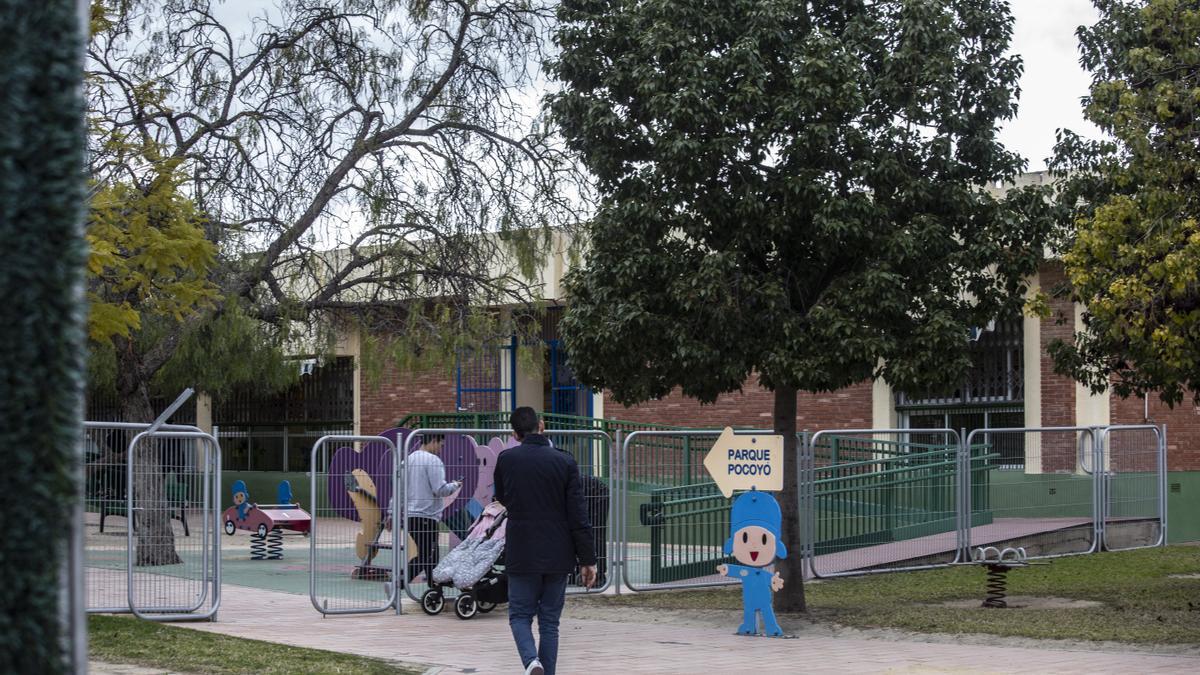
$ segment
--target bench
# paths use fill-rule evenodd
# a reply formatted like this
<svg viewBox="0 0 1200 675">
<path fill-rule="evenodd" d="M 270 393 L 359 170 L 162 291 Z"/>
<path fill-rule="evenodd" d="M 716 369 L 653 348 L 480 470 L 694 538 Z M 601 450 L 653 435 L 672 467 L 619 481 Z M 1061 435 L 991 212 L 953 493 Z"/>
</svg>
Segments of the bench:
<svg viewBox="0 0 1200 675">
<path fill-rule="evenodd" d="M 85 498 L 85 507 L 88 512 L 98 513 L 100 518 L 99 531 L 104 532 L 105 521 L 108 516 L 127 517 L 127 493 L 125 487 L 124 473 L 123 469 L 118 472 L 110 472 L 107 481 L 90 480 Z M 187 496 L 187 485 L 174 474 L 169 474 L 163 485 L 164 494 L 170 509 L 170 517 L 182 523 L 185 536 L 190 536 L 190 529 L 186 518 Z"/>
</svg>

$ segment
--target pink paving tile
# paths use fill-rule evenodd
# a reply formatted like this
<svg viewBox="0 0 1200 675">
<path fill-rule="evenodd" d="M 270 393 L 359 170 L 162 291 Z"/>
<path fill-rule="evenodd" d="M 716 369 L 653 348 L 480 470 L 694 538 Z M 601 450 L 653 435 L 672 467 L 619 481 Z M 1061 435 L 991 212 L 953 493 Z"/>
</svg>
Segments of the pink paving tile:
<svg viewBox="0 0 1200 675">
<path fill-rule="evenodd" d="M 794 640 L 757 640 L 735 636 L 724 630 L 641 623 L 572 619 L 569 604 L 561 629 L 560 673 L 650 672 L 694 675 L 737 672 L 777 673 L 800 672 L 987 672 L 1010 673 L 1051 672 L 1200 672 L 1199 657 L 1140 653 L 1099 653 L 1018 647 L 982 646 L 806 635 Z M 383 614 L 323 618 L 312 609 L 307 597 L 248 588 L 227 587 L 218 622 L 179 624 L 195 629 L 428 665 L 440 672 L 521 673 L 503 610 L 465 622 L 448 613 L 431 618 L 409 604 L 405 615 Z M 754 641 L 755 660 L 751 666 L 738 657 Z"/>
</svg>

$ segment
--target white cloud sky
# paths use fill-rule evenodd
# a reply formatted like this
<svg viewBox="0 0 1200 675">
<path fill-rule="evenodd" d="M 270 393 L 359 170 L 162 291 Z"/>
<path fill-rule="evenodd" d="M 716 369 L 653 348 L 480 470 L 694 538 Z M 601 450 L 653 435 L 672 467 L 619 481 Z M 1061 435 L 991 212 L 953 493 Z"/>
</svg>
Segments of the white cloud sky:
<svg viewBox="0 0 1200 675">
<path fill-rule="evenodd" d="M 1066 128 L 1088 137 L 1099 137 L 1099 130 L 1082 118 L 1080 98 L 1087 94 L 1091 76 L 1080 67 L 1075 29 L 1080 25 L 1093 23 L 1099 18 L 1091 0 L 1009 0 L 1015 20 L 1012 50 L 1024 56 L 1025 70 L 1021 82 L 1020 106 L 1017 118 L 1004 125 L 1000 134 L 1001 142 L 1028 160 L 1028 171 L 1043 170 L 1053 148 L 1056 130 Z M 218 15 L 236 31 L 246 31 L 250 27 L 249 17 L 272 11 L 276 0 L 238 0 L 219 4 Z"/>
<path fill-rule="evenodd" d="M 1091 76 L 1080 67 L 1075 31 L 1078 26 L 1094 24 L 1099 16 L 1090 0 L 1009 0 L 1015 20 L 1012 50 L 1023 56 L 1025 69 L 1021 82 L 1020 109 L 1017 117 L 1002 128 L 1000 138 L 1007 147 L 1018 152 L 1029 161 L 1028 170 L 1033 171 L 1044 169 L 1052 150 L 1057 129 L 1066 128 L 1087 137 L 1097 137 L 1101 134 L 1096 127 L 1083 119 L 1080 98 L 1087 94 Z"/>
</svg>

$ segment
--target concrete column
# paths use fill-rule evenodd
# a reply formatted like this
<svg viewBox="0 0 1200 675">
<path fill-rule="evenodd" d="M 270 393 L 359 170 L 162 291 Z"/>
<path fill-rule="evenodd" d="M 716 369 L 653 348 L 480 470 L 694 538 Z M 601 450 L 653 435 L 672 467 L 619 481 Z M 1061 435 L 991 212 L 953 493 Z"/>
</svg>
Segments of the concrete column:
<svg viewBox="0 0 1200 675">
<path fill-rule="evenodd" d="M 1092 394 L 1089 388 L 1083 384 L 1076 382 L 1075 406 L 1076 426 L 1108 426 L 1111 422 L 1111 416 L 1110 389 L 1100 394 Z M 1083 326 L 1082 317 L 1085 307 L 1081 304 L 1075 303 L 1075 326 L 1079 327 Z M 1108 468 L 1109 458 L 1106 453 L 1104 460 L 1106 471 Z M 1077 473 L 1083 473 L 1083 466 L 1077 466 Z"/>
<path fill-rule="evenodd" d="M 516 385 L 517 406 L 528 406 L 539 412 L 543 412 L 544 404 L 544 371 L 542 359 L 543 351 L 524 345 L 520 345 L 517 362 Z"/>
<path fill-rule="evenodd" d="M 1024 315 L 1023 320 L 1023 359 L 1024 427 L 1042 427 L 1041 390 L 1041 321 L 1040 317 Z M 1034 453 L 1026 457 L 1025 472 L 1033 474 L 1041 473 L 1041 453 Z M 1040 290 L 1039 276 L 1034 274 L 1027 292 L 1027 300 Z"/>
<path fill-rule="evenodd" d="M 361 339 L 360 330 L 357 326 L 344 329 L 340 329 L 335 348 L 336 356 L 348 356 L 353 358 L 354 367 L 353 386 L 353 435 L 361 435 L 362 397 L 362 386 Z"/>
<path fill-rule="evenodd" d="M 211 395 L 203 392 L 196 394 L 195 404 L 196 408 L 195 418 L 197 427 L 206 433 L 211 433 L 213 428 L 213 404 Z"/>
<path fill-rule="evenodd" d="M 895 407 L 893 390 L 890 384 L 881 378 L 874 380 L 872 388 L 872 429 L 887 429 L 898 428 L 898 414 Z"/>
</svg>

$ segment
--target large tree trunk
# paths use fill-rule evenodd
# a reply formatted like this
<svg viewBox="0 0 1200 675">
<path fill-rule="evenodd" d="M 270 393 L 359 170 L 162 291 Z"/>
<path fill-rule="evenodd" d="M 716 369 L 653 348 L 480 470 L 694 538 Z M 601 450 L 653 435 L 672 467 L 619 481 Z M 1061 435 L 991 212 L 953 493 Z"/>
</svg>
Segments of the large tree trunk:
<svg viewBox="0 0 1200 675">
<path fill-rule="evenodd" d="M 139 444 L 130 460 L 133 464 L 133 482 L 126 488 L 134 490 L 134 512 L 129 515 L 129 526 L 135 528 L 135 565 L 140 566 L 179 565 L 182 561 L 175 550 L 175 543 L 165 485 L 166 479 L 160 442 L 144 441 Z M 140 376 L 141 368 L 136 357 L 119 361 L 118 392 L 120 396 L 122 413 L 126 421 L 148 423 L 154 420 L 155 414 L 150 403 L 148 384 L 145 378 Z"/>
<path fill-rule="evenodd" d="M 783 540 L 788 549 L 788 557 L 777 562 L 778 571 L 785 581 L 785 586 L 775 597 L 775 609 L 781 612 L 806 612 L 806 603 L 803 582 L 803 564 L 799 502 L 798 470 L 794 463 L 798 461 L 796 450 L 797 446 L 796 423 L 797 391 L 794 387 L 777 386 L 774 391 L 774 431 L 784 437 L 784 487 L 778 498 L 782 512 L 782 530 Z"/>
</svg>

